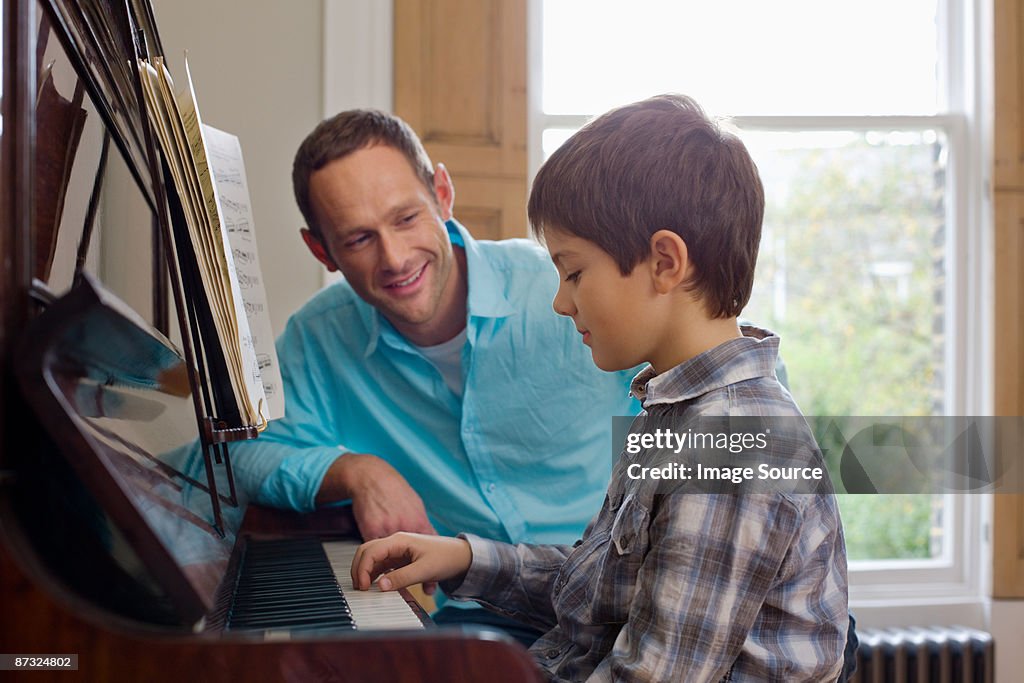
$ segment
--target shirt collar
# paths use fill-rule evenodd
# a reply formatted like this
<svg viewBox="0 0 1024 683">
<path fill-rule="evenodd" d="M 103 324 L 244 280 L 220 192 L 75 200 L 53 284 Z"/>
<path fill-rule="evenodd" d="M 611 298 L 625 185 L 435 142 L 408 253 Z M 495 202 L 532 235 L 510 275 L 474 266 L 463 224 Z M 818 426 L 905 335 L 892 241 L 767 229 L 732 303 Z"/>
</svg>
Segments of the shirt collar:
<svg viewBox="0 0 1024 683">
<path fill-rule="evenodd" d="M 460 223 L 453 219 L 446 223 L 453 244 L 463 246 L 466 256 L 468 275 L 468 289 L 467 312 L 469 317 L 498 318 L 514 315 L 517 311 L 508 298 L 507 276 L 496 270 L 491 262 L 482 252 L 479 244 Z"/>
<path fill-rule="evenodd" d="M 509 316 L 516 312 L 508 298 L 507 288 L 504 284 L 507 278 L 501 276 L 482 252 L 478 243 L 464 226 L 454 219 L 446 221 L 446 227 L 453 246 L 461 246 L 465 251 L 468 274 L 467 323 L 474 317 L 497 318 Z M 376 350 L 381 334 L 393 345 L 406 346 L 410 345 L 380 313 L 375 307 L 356 297 L 358 310 L 367 331 L 367 342 L 363 358 L 369 357 Z"/>
<path fill-rule="evenodd" d="M 735 383 L 760 377 L 774 377 L 778 354 L 779 337 L 768 330 L 745 324 L 740 326 L 742 337 L 731 339 L 680 364 L 659 375 L 649 366 L 636 375 L 631 384 L 631 394 L 642 402 L 644 408 L 659 404 L 686 401 Z"/>
</svg>

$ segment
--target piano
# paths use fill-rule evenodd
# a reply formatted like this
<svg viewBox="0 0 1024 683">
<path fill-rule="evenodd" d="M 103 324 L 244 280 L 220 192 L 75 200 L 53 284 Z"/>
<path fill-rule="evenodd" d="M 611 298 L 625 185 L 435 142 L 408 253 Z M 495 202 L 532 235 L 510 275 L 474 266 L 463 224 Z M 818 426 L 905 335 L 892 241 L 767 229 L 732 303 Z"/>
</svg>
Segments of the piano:
<svg viewBox="0 0 1024 683">
<path fill-rule="evenodd" d="M 95 23 L 72 26 L 60 8 L 80 5 L 74 0 L 10 0 L 4 3 L 0 157 L 0 350 L 0 606 L 0 655 L 76 655 L 77 679 L 122 681 L 243 680 L 266 681 L 540 681 L 540 671 L 524 648 L 504 634 L 479 628 L 438 628 L 409 594 L 353 591 L 347 570 L 359 538 L 350 510 L 341 506 L 303 514 L 249 505 L 230 475 L 229 442 L 212 463 L 205 455 L 197 389 L 181 347 L 182 329 L 169 315 L 168 258 L 160 217 L 171 215 L 139 127 L 143 119 L 129 90 L 108 87 L 123 77 L 125 70 L 79 40 L 87 34 L 115 52 L 130 49 L 130 33 L 97 34 Z M 99 258 L 94 231 L 104 240 L 142 240 L 150 274 L 142 294 L 118 271 L 131 265 Z M 117 210 L 101 211 L 104 181 L 130 185 L 153 214 L 152 226 L 116 225 Z M 107 12 L 115 29 L 130 14 L 157 40 L 147 0 L 95 0 L 88 7 Z M 32 680 L 68 680 L 66 670 L 25 673 Z"/>
</svg>

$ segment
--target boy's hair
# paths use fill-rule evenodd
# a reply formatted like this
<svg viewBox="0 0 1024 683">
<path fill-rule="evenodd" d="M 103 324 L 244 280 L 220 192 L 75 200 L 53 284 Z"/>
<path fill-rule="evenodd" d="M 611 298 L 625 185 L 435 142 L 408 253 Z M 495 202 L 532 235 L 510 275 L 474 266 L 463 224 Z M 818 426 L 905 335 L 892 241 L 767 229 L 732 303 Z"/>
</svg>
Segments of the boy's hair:
<svg viewBox="0 0 1024 683">
<path fill-rule="evenodd" d="M 296 201 L 310 230 L 319 234 L 310 200 L 310 178 L 314 172 L 333 162 L 361 149 L 377 145 L 386 145 L 398 150 L 406 157 L 415 173 L 435 198 L 433 166 L 421 142 L 407 123 L 395 116 L 378 110 L 366 109 L 356 109 L 342 112 L 321 122 L 305 139 L 297 150 L 293 163 L 292 178 Z"/>
<path fill-rule="evenodd" d="M 737 316 L 750 298 L 764 212 L 764 192 L 757 168 L 740 139 L 709 118 L 694 100 L 684 95 L 666 94 L 617 108 L 594 119 L 558 148 L 540 169 L 533 183 L 527 211 L 534 234 L 541 239 L 546 229 L 562 230 L 594 243 L 612 256 L 625 276 L 650 252 L 650 235 L 661 229 L 670 229 L 684 239 L 696 273 L 683 287 L 700 295 L 713 319 Z"/>
</svg>

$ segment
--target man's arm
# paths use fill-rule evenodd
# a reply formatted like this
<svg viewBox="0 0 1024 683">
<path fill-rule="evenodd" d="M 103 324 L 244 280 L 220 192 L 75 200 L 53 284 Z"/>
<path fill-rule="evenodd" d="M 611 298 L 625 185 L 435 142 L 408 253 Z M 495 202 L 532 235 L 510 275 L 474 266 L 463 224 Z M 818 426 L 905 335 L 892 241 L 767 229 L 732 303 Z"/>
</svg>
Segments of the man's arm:
<svg viewBox="0 0 1024 683">
<path fill-rule="evenodd" d="M 339 426 L 353 422 L 342 418 L 339 406 L 346 404 L 346 396 L 339 393 L 346 384 L 337 380 L 338 359 L 318 354 L 307 327 L 292 320 L 277 343 L 286 405 L 285 416 L 271 423 L 258 439 L 233 444 L 233 466 L 242 489 L 260 504 L 306 512 L 333 503 L 351 500 L 357 525 L 364 538 L 375 538 L 401 530 L 434 533 L 420 497 L 397 471 L 382 458 L 351 451 L 345 444 L 346 436 Z"/>
<path fill-rule="evenodd" d="M 437 534 L 429 521 L 421 498 L 395 469 L 383 459 L 370 454 L 348 453 L 337 458 L 326 471 L 315 498 L 317 507 L 338 501 L 351 499 L 354 516 L 361 534 L 365 540 L 380 538 L 398 531 L 404 531 L 428 534 Z"/>
</svg>

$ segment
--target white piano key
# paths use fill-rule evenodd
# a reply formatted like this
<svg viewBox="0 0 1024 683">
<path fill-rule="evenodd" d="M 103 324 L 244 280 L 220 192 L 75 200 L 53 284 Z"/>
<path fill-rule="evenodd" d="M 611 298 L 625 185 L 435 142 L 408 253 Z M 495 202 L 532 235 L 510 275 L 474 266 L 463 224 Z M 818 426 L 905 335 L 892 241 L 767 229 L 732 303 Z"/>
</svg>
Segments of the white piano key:
<svg viewBox="0 0 1024 683">
<path fill-rule="evenodd" d="M 324 541 L 323 547 L 339 585 L 350 608 L 358 630 L 423 629 L 423 623 L 398 592 L 382 592 L 375 583 L 370 590 L 361 591 L 354 588 L 351 578 L 351 563 L 360 542 L 344 540 L 346 541 Z"/>
</svg>

